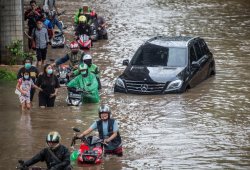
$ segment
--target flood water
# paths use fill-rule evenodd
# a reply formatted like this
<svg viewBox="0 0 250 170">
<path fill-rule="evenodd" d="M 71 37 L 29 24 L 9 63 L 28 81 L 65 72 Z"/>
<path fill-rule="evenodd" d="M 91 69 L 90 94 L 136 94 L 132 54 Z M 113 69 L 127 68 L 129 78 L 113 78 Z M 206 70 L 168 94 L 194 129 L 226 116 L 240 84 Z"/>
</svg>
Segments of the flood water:
<svg viewBox="0 0 250 170">
<path fill-rule="evenodd" d="M 124 146 L 124 156 L 120 158 L 114 156 L 106 157 L 101 165 L 79 167 L 75 164 L 73 169 L 86 169 L 90 170 L 101 169 L 115 170 L 124 169 L 238 169 L 250 169 L 250 22 L 250 5 L 249 0 L 140 0 L 133 1 L 129 0 L 97 0 L 92 2 L 88 1 L 89 5 L 96 9 L 97 13 L 105 17 L 108 23 L 109 40 L 96 42 L 89 52 L 93 57 L 94 62 L 101 68 L 101 80 L 103 88 L 101 92 L 101 102 L 111 105 L 113 117 L 119 120 L 120 129 Z M 192 35 L 204 38 L 214 55 L 216 63 L 216 76 L 208 79 L 186 93 L 174 95 L 134 95 L 113 93 L 113 85 L 116 77 L 121 74 L 125 67 L 122 64 L 122 60 L 131 58 L 137 48 L 146 40 L 156 35 Z M 58 130 L 63 138 L 62 143 L 69 147 L 71 138 L 73 134 L 72 127 L 79 127 L 83 130 L 89 127 L 92 122 L 98 118 L 97 111 L 99 104 L 86 104 L 80 107 L 68 107 L 65 101 L 66 95 L 65 88 L 61 88 L 54 108 L 42 110 L 38 108 L 37 96 L 31 111 L 22 113 L 19 107 L 19 101 L 14 93 L 15 83 L 1 83 L 0 88 L 1 93 L 0 104 L 0 125 L 1 129 L 0 138 L 0 169 L 15 169 L 17 160 L 22 158 L 26 160 L 39 151 L 45 144 L 45 135 L 52 130 Z M 69 1 L 58 0 L 59 10 L 66 9 L 68 15 L 60 17 L 68 27 L 66 31 L 68 39 L 72 40 L 72 19 L 74 12 L 85 2 L 75 0 Z M 64 54 L 66 49 L 53 50 L 49 50 L 49 58 L 55 58 Z"/>
</svg>

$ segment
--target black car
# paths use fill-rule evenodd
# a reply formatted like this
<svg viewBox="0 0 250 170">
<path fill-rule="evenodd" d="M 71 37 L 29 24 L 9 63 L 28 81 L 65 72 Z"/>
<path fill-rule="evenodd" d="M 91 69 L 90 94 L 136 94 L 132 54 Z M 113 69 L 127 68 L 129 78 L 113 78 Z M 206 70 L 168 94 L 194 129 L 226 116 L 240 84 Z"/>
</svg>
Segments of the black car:
<svg viewBox="0 0 250 170">
<path fill-rule="evenodd" d="M 205 79 L 215 74 L 215 63 L 214 58 L 203 38 L 198 37 L 180 36 L 176 37 L 158 36 L 148 40 L 142 45 L 141 45 L 132 58 L 130 63 L 128 59 L 123 61 L 123 65 L 127 66 L 124 72 L 117 79 L 115 83 L 114 90 L 116 92 L 128 93 L 143 94 L 153 94 L 176 93 L 181 93 L 193 87 Z"/>
</svg>

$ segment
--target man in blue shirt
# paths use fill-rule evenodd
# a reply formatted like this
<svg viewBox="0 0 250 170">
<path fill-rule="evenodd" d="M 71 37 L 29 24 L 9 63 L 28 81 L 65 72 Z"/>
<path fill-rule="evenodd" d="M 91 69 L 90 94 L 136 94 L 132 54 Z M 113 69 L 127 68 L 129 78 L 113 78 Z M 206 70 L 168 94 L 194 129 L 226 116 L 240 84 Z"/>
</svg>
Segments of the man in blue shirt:
<svg viewBox="0 0 250 170">
<path fill-rule="evenodd" d="M 86 130 L 80 135 L 79 134 L 78 138 L 82 138 L 82 137 L 87 135 L 93 131 L 94 130 L 98 130 L 100 139 L 104 139 L 104 143 L 108 144 L 105 147 L 105 153 L 108 154 L 115 154 L 119 156 L 122 156 L 123 153 L 122 148 L 122 143 L 121 138 L 119 132 L 118 124 L 116 120 L 111 118 L 111 111 L 108 105 L 101 105 L 99 109 L 99 117 L 100 119 L 96 121 Z"/>
</svg>

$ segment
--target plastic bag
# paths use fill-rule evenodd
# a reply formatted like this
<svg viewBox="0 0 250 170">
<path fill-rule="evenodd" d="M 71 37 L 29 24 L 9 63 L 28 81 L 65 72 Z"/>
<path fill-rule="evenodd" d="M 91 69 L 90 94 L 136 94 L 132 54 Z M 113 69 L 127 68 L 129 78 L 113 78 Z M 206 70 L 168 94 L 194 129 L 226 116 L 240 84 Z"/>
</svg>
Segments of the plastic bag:
<svg viewBox="0 0 250 170">
<path fill-rule="evenodd" d="M 21 94 L 21 93 L 16 87 L 15 91 L 15 95 L 16 93 L 19 97 Z"/>
<path fill-rule="evenodd" d="M 73 161 L 77 160 L 79 153 L 77 150 L 75 150 L 71 153 L 70 160 Z"/>
</svg>

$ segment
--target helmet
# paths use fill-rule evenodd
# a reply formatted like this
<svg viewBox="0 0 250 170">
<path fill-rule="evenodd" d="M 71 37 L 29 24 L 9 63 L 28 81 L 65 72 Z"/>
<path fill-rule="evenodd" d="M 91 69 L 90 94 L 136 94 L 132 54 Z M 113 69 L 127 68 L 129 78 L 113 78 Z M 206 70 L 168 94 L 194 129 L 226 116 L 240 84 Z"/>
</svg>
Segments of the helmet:
<svg viewBox="0 0 250 170">
<path fill-rule="evenodd" d="M 81 63 L 78 68 L 79 71 L 86 70 L 88 69 L 88 66 L 86 64 L 82 63 Z"/>
<path fill-rule="evenodd" d="M 90 16 L 93 17 L 97 16 L 95 11 L 91 11 Z"/>
<path fill-rule="evenodd" d="M 87 19 L 84 15 L 81 15 L 79 18 L 79 22 L 86 23 Z"/>
<path fill-rule="evenodd" d="M 109 119 L 111 115 L 111 111 L 109 106 L 107 105 L 101 105 L 99 108 L 99 116 L 101 119 L 101 114 L 104 113 L 108 113 L 108 117 Z"/>
<path fill-rule="evenodd" d="M 82 8 L 84 13 L 86 13 L 90 12 L 90 7 L 89 9 L 88 5 L 83 5 L 83 7 Z"/>
<path fill-rule="evenodd" d="M 86 60 L 91 60 L 92 58 L 92 56 L 88 54 L 85 54 L 83 57 L 83 61 Z"/>
<path fill-rule="evenodd" d="M 86 64 L 90 67 L 92 64 L 92 59 L 91 55 L 87 54 L 86 53 L 83 57 L 83 59 L 82 59 L 85 64 Z"/>
<path fill-rule="evenodd" d="M 79 48 L 79 44 L 75 41 L 74 41 L 70 43 L 70 49 L 78 49 Z"/>
<path fill-rule="evenodd" d="M 74 41 L 70 43 L 70 48 L 73 53 L 77 53 L 79 50 L 79 44 L 75 41 Z"/>
<path fill-rule="evenodd" d="M 81 63 L 78 68 L 79 71 L 83 77 L 87 77 L 88 75 L 88 66 L 86 64 L 82 63 Z"/>
<path fill-rule="evenodd" d="M 50 131 L 46 138 L 46 142 L 49 143 L 47 142 L 60 143 L 61 139 L 61 138 L 60 134 L 56 131 L 52 131 L 51 133 Z"/>
</svg>

